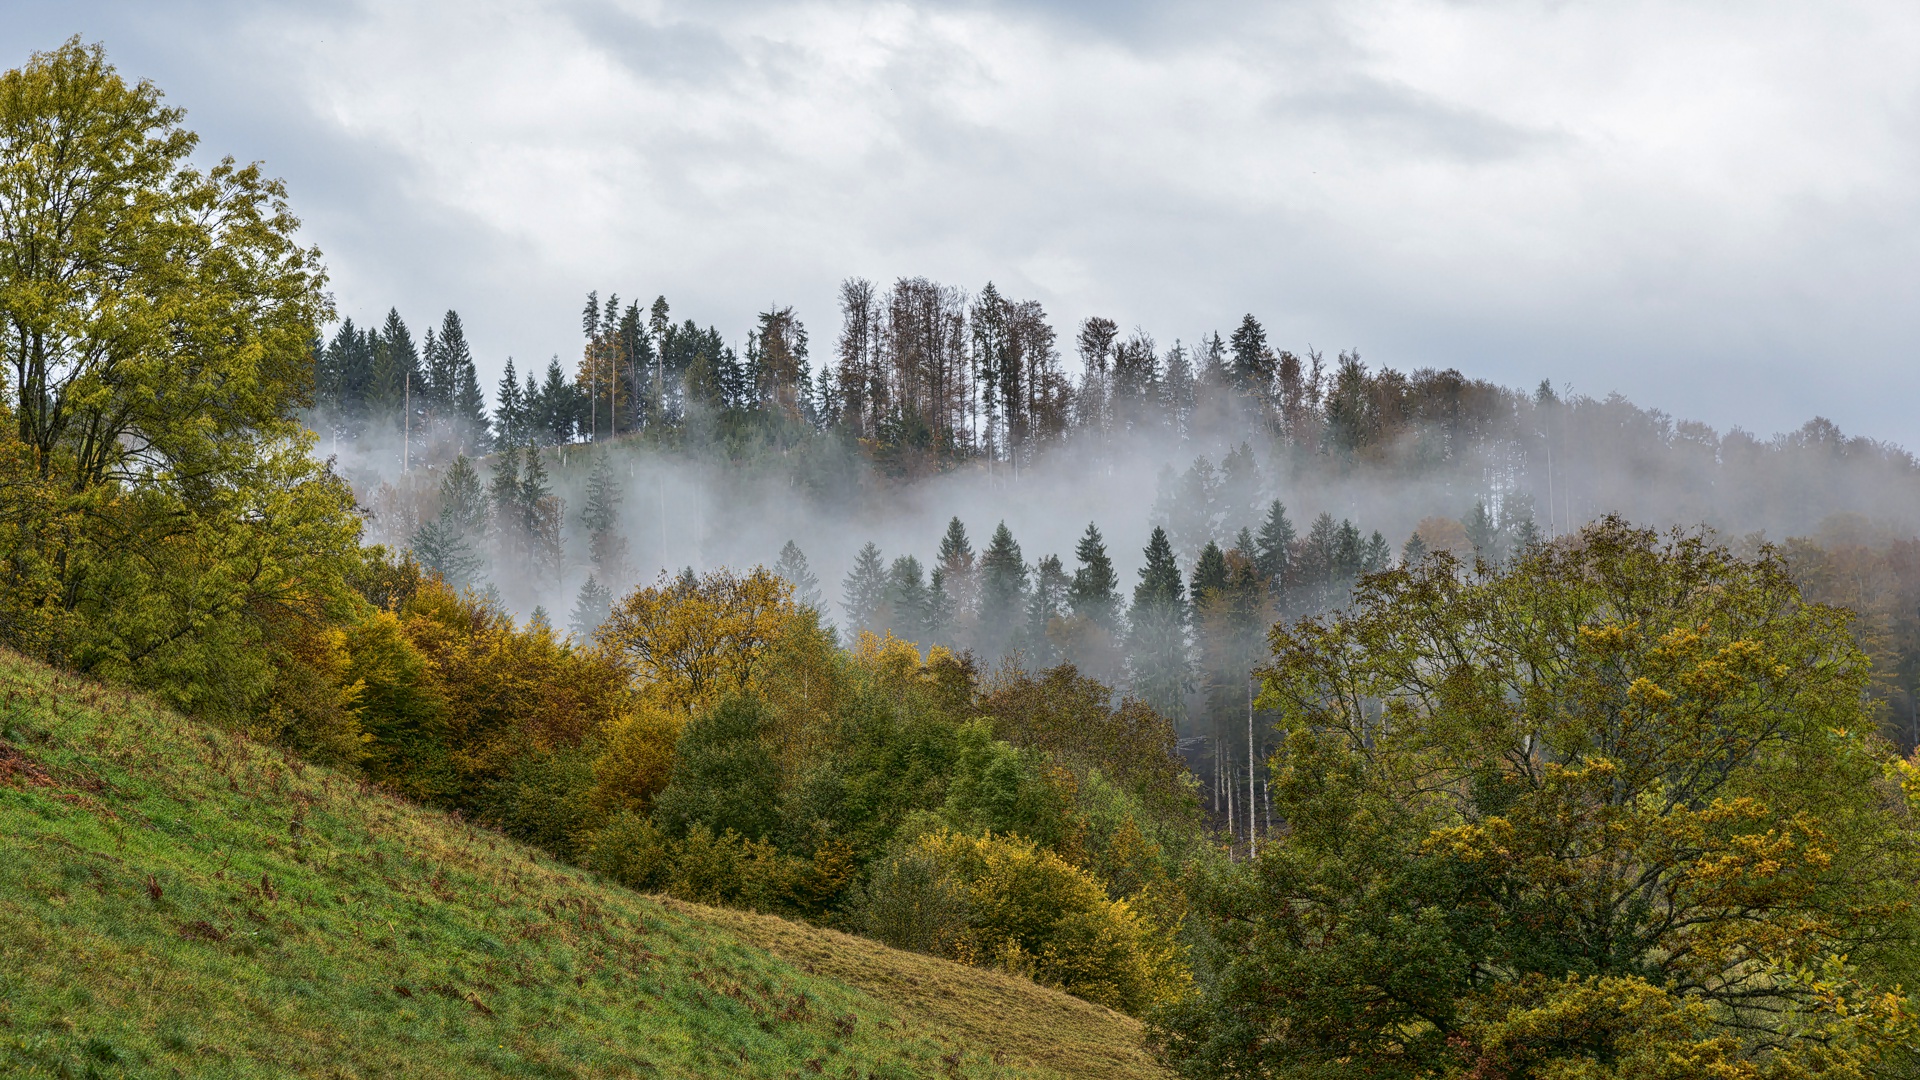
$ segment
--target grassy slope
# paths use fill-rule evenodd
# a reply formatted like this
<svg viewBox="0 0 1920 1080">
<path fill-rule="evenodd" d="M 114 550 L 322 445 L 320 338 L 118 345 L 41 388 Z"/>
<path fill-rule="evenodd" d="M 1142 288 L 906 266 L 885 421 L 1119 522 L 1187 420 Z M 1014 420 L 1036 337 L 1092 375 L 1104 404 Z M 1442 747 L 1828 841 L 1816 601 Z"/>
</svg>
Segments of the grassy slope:
<svg viewBox="0 0 1920 1080">
<path fill-rule="evenodd" d="M 491 833 L 418 808 L 157 708 L 139 697 L 72 679 L 0 651 L 0 1074 L 88 1076 L 890 1076 L 1161 1076 L 1138 1050 L 1138 1026 L 1124 1017 L 1024 982 L 781 921 L 650 899 L 610 886 Z"/>
</svg>

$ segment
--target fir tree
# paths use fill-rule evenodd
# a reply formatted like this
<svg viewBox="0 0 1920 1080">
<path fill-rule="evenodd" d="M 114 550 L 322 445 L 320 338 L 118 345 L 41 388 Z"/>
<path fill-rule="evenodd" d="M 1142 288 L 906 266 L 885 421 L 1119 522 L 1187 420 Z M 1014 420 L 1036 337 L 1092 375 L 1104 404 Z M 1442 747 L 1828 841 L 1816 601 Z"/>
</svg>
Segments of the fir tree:
<svg viewBox="0 0 1920 1080">
<path fill-rule="evenodd" d="M 885 597 L 885 614 L 891 630 L 900 638 L 918 643 L 928 642 L 932 626 L 932 597 L 921 564 L 911 554 L 895 558 L 889 569 Z"/>
<path fill-rule="evenodd" d="M 887 570 L 878 546 L 870 541 L 863 546 L 856 558 L 854 566 L 843 582 L 843 609 L 847 617 L 849 631 L 854 634 L 864 631 L 877 631 L 884 628 L 878 625 L 885 604 L 888 581 Z"/>
<path fill-rule="evenodd" d="M 509 357 L 506 362 L 504 372 L 496 390 L 496 407 L 493 420 L 493 443 L 498 448 L 509 448 L 527 438 L 526 403 L 516 375 L 513 359 Z"/>
<path fill-rule="evenodd" d="M 589 639 L 610 616 L 613 599 L 611 590 L 590 574 L 581 589 L 571 616 L 570 627 L 580 639 Z"/>
<path fill-rule="evenodd" d="M 774 573 L 792 585 L 795 603 L 821 611 L 823 599 L 818 577 L 812 573 L 806 556 L 793 540 L 789 539 L 784 545 L 774 567 Z"/>
<path fill-rule="evenodd" d="M 1410 534 L 1401 551 L 1401 562 L 1403 566 L 1413 566 L 1425 558 L 1428 553 L 1427 544 L 1417 531 Z"/>
<path fill-rule="evenodd" d="M 1381 532 L 1377 530 L 1370 535 L 1363 549 L 1361 571 L 1365 574 L 1378 573 L 1391 567 L 1393 559 L 1391 546 Z"/>
<path fill-rule="evenodd" d="M 494 513 L 498 565 L 514 565 L 525 548 L 525 528 L 526 513 L 522 505 L 522 488 L 520 476 L 521 451 L 509 444 L 494 456 L 493 473 L 488 490 Z"/>
<path fill-rule="evenodd" d="M 1078 565 L 1072 577 L 1068 600 L 1073 615 L 1089 620 L 1111 633 L 1116 627 L 1120 604 L 1118 576 L 1105 548 L 1103 536 L 1091 521 L 1075 549 Z"/>
<path fill-rule="evenodd" d="M 1057 555 L 1047 555 L 1035 565 L 1033 588 L 1028 602 L 1025 652 L 1029 663 L 1036 668 L 1050 668 L 1060 661 L 1059 651 L 1049 634 L 1050 625 L 1065 613 L 1073 581 L 1065 572 L 1062 561 Z"/>
<path fill-rule="evenodd" d="M 1228 570 L 1223 552 L 1216 542 L 1209 540 L 1200 553 L 1195 564 L 1190 585 L 1190 595 L 1197 608 L 1209 594 L 1222 590 L 1227 586 Z"/>
<path fill-rule="evenodd" d="M 611 456 L 603 453 L 596 455 L 586 486 L 586 501 L 581 514 L 581 522 L 588 532 L 590 558 L 597 572 L 611 582 L 621 580 L 625 574 L 627 542 L 618 529 L 618 508 L 621 496 L 613 471 Z"/>
<path fill-rule="evenodd" d="M 473 357 L 458 313 L 449 309 L 443 318 L 438 337 L 442 381 L 446 383 L 444 405 L 457 438 L 463 448 L 477 451 L 486 449 L 488 433 L 484 399 L 479 386 Z"/>
<path fill-rule="evenodd" d="M 1295 530 L 1281 501 L 1276 499 L 1271 501 L 1265 518 L 1261 525 L 1251 552 L 1257 572 L 1266 580 L 1273 595 L 1280 596 L 1293 575 L 1292 561 L 1296 539 Z"/>
<path fill-rule="evenodd" d="M 456 458 L 439 487 L 443 512 L 468 540 L 477 541 L 486 534 L 489 516 L 488 498 L 470 459 L 462 455 Z"/>
<path fill-rule="evenodd" d="M 1231 374 L 1235 386 L 1243 392 L 1256 393 L 1265 391 L 1273 370 L 1273 358 L 1267 347 L 1266 332 L 1253 314 L 1247 314 L 1240 325 L 1231 336 L 1232 369 Z"/>
<path fill-rule="evenodd" d="M 978 587 L 974 552 L 962 522 L 956 515 L 950 521 L 938 546 L 938 564 L 933 573 L 934 613 L 936 628 L 947 644 L 960 649 L 971 645 L 976 614 Z"/>
<path fill-rule="evenodd" d="M 1473 549 L 1475 558 L 1494 568 L 1504 561 L 1504 538 L 1494 516 L 1483 501 L 1477 501 L 1463 521 L 1467 538 Z"/>
<path fill-rule="evenodd" d="M 562 533 L 563 505 L 559 497 L 553 494 L 541 454 L 531 446 L 526 452 L 519 493 L 523 534 L 531 564 L 537 579 L 556 584 L 564 566 L 564 550 Z"/>
<path fill-rule="evenodd" d="M 980 561 L 980 620 L 979 643 L 983 653 L 990 657 L 999 656 L 1011 642 L 1023 613 L 1029 576 L 1020 548 L 1003 520 L 998 525 Z"/>
<path fill-rule="evenodd" d="M 1152 707 L 1177 723 L 1185 717 L 1184 696 L 1190 679 L 1185 632 L 1187 613 L 1181 574 L 1165 529 L 1156 526 L 1145 549 L 1145 565 L 1140 569 L 1131 607 L 1133 690 Z"/>
<path fill-rule="evenodd" d="M 483 562 L 472 545 L 452 522 L 447 511 L 443 510 L 441 514 L 423 524 L 414 534 L 410 542 L 414 556 L 422 566 L 436 574 L 451 587 L 461 590 L 474 582 Z"/>
</svg>

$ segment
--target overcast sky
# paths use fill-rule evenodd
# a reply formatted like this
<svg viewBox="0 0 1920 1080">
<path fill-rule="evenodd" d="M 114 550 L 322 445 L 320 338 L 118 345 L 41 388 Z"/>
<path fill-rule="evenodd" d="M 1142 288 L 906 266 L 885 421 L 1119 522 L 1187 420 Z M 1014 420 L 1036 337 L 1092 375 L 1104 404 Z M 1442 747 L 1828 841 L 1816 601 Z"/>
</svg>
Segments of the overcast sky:
<svg viewBox="0 0 1920 1080">
<path fill-rule="evenodd" d="M 1547 378 L 1585 393 L 1618 392 L 1676 415 L 1770 434 L 1824 414 L 1851 431 L 1920 447 L 1920 6 L 1908 3 L 1157 3 L 1135 0 L 1040 3 L 448 2 L 361 4 L 11 2 L 0 28 L 7 67 L 76 33 L 103 44 L 124 75 L 154 79 L 200 134 L 206 155 L 258 159 L 286 180 L 309 237 L 325 251 L 340 312 L 365 320 L 396 304 L 418 334 L 450 306 L 462 312 L 488 385 L 509 353 L 522 364 L 576 354 L 584 293 L 653 299 L 737 339 L 768 305 L 796 305 L 823 356 L 839 331 L 832 295 L 840 278 L 915 275 L 1042 300 L 1065 339 L 1083 316 L 1101 313 L 1171 344 L 1258 314 L 1278 347 L 1356 348 L 1377 366 L 1447 366 L 1516 386 Z"/>
</svg>

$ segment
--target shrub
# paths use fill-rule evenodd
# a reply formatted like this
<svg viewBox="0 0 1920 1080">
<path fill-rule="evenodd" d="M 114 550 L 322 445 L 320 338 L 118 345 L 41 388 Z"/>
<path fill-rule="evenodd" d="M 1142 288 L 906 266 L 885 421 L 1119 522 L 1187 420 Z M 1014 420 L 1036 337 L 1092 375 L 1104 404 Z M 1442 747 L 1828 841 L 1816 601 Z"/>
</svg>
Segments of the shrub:
<svg viewBox="0 0 1920 1080">
<path fill-rule="evenodd" d="M 1098 880 L 1032 841 L 1018 837 L 974 837 L 941 828 L 902 845 L 874 871 L 861 911 L 862 923 L 883 940 L 976 964 L 993 964 L 1132 1014 L 1184 992 L 1185 979 L 1178 948 L 1125 901 L 1110 900 Z"/>
<path fill-rule="evenodd" d="M 668 784 L 656 800 L 654 823 L 669 837 L 685 838 L 695 826 L 705 825 L 711 835 L 732 832 L 749 839 L 762 840 L 777 829 L 780 780 L 777 762 L 760 737 L 766 721 L 766 707 L 754 698 L 733 695 L 688 724 L 679 741 Z"/>
</svg>

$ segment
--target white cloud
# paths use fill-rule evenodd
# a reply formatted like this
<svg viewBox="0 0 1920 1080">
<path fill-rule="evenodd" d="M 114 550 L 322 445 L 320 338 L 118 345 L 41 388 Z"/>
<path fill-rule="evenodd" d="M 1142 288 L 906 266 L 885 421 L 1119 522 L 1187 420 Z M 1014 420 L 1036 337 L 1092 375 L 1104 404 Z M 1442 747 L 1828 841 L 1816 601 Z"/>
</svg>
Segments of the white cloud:
<svg viewBox="0 0 1920 1080">
<path fill-rule="evenodd" d="M 314 8 L 202 5 L 157 18 L 132 5 L 42 5 L 0 35 L 13 58 L 81 29 L 189 108 L 209 150 L 263 158 L 285 177 L 334 270 L 343 311 L 372 315 L 395 303 L 418 324 L 456 305 L 491 362 L 572 351 L 579 297 L 589 288 L 670 297 L 679 313 L 739 334 L 766 304 L 797 303 L 823 343 L 837 328 L 831 292 L 843 275 L 924 274 L 975 288 L 989 279 L 1044 301 L 1062 327 L 1103 312 L 1171 342 L 1260 313 L 1279 344 L 1352 347 L 1393 366 L 1450 365 L 1517 384 L 1548 376 L 1715 422 L 1771 431 L 1823 412 L 1850 429 L 1920 445 L 1915 364 L 1916 132 L 1920 14 L 1907 5 L 1463 3 L 1403 0 L 1371 4 L 1207 5 L 431 3 Z"/>
</svg>

